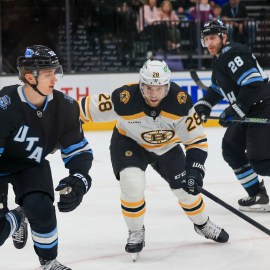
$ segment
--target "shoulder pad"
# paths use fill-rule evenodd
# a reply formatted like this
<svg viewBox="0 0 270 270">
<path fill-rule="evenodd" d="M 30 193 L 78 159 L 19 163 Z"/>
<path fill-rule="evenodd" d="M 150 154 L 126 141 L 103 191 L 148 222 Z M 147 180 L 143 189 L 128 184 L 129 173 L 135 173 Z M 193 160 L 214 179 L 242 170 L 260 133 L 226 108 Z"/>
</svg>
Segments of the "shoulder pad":
<svg viewBox="0 0 270 270">
<path fill-rule="evenodd" d="M 120 115 L 132 115 L 138 113 L 142 111 L 142 105 L 144 100 L 142 94 L 141 95 L 139 84 L 137 83 L 138 84 L 129 85 L 125 85 L 113 91 L 112 96 L 112 101 L 114 105 L 114 109 L 117 114 Z"/>
<path fill-rule="evenodd" d="M 167 96 L 164 99 L 162 103 L 162 110 L 175 115 L 179 116 L 183 116 L 188 115 L 189 110 L 191 109 L 193 105 L 192 100 L 190 95 L 186 92 L 178 85 L 174 83 L 171 83 L 169 92 Z"/>
<path fill-rule="evenodd" d="M 11 86 L 6 86 L 1 89 L 0 92 L 0 96 L 7 94 L 11 94 L 12 92 L 16 91 L 16 89 L 21 85 L 9 85 Z"/>
</svg>

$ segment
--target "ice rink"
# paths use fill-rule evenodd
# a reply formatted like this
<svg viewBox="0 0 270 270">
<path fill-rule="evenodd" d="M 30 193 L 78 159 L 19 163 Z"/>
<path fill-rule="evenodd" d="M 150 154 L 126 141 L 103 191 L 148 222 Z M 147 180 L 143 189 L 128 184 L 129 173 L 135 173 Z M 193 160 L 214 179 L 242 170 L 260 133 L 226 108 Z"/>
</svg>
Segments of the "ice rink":
<svg viewBox="0 0 270 270">
<path fill-rule="evenodd" d="M 146 245 L 138 261 L 134 263 L 129 255 L 124 250 L 128 233 L 121 213 L 119 184 L 115 179 L 111 168 L 109 152 L 110 130 L 101 132 L 87 132 L 86 135 L 93 149 L 95 158 L 90 174 L 93 180 L 92 188 L 87 194 L 79 208 L 69 213 L 57 213 L 58 218 L 59 242 L 59 261 L 75 270 L 173 270 L 239 270 L 270 269 L 270 237 L 261 231 L 206 197 L 204 197 L 206 208 L 212 221 L 225 228 L 230 235 L 229 243 L 219 244 L 204 238 L 195 233 L 193 225 L 184 214 L 165 181 L 149 166 L 146 172 L 147 186 L 145 195 L 147 210 L 145 219 L 146 235 Z M 246 196 L 245 192 L 237 182 L 231 170 L 223 160 L 221 154 L 221 141 L 225 128 L 206 128 L 209 144 L 209 154 L 206 166 L 206 176 L 204 180 L 204 188 L 236 208 L 238 198 Z M 33 248 L 31 237 L 29 237 L 26 247 L 22 250 L 15 249 L 10 238 L 0 249 L 0 270 L 33 270 L 38 268 L 39 263 Z M 53 173 L 55 186 L 61 178 L 67 176 L 68 171 L 64 168 L 59 151 L 49 157 Z M 270 229 L 270 213 L 248 213 L 249 216 Z M 10 190 L 10 208 L 14 208 L 13 195 L 14 191 Z M 270 192 L 269 177 L 265 182 L 269 194 Z"/>
</svg>

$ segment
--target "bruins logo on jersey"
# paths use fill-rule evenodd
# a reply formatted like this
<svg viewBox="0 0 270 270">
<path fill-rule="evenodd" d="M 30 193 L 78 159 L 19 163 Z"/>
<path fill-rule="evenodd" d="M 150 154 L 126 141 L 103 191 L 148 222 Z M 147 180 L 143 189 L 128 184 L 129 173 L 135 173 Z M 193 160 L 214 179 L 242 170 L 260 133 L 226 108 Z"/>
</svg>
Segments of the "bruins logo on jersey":
<svg viewBox="0 0 270 270">
<path fill-rule="evenodd" d="M 120 102 L 123 102 L 121 103 L 127 104 L 129 101 L 130 97 L 130 93 L 126 90 L 125 90 L 121 92 L 120 95 Z"/>
<path fill-rule="evenodd" d="M 186 103 L 187 99 L 187 96 L 185 92 L 179 92 L 177 96 L 177 99 L 180 104 Z"/>
<path fill-rule="evenodd" d="M 161 144 L 167 142 L 173 138 L 175 134 L 175 132 L 171 130 L 153 130 L 155 131 L 150 131 L 142 133 L 142 139 L 148 143 L 153 144 Z"/>
</svg>

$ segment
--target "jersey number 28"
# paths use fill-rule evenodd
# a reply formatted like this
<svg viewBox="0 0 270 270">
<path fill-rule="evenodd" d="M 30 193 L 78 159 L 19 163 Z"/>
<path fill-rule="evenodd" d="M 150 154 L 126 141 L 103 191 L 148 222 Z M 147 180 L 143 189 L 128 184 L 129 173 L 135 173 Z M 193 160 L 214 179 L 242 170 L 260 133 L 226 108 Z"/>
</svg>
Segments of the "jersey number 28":
<svg viewBox="0 0 270 270">
<path fill-rule="evenodd" d="M 232 62 L 231 60 L 228 64 L 228 67 L 231 69 L 232 73 L 235 73 L 239 66 L 240 68 L 244 63 L 241 57 L 240 56 L 236 56 Z"/>
</svg>

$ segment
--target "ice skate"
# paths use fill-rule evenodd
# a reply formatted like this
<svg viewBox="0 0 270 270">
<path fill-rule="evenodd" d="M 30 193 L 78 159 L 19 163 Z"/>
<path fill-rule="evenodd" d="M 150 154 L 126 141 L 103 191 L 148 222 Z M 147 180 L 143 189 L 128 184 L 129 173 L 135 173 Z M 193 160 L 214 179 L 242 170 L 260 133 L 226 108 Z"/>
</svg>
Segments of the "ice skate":
<svg viewBox="0 0 270 270">
<path fill-rule="evenodd" d="M 266 191 L 263 180 L 260 184 L 260 192 L 258 193 L 254 196 L 248 196 L 243 198 L 239 200 L 238 201 L 239 206 L 239 210 L 243 211 L 252 212 L 270 212 L 269 198 Z"/>
<path fill-rule="evenodd" d="M 24 248 L 27 242 L 28 235 L 27 220 L 24 214 L 23 210 L 20 206 L 16 208 L 15 211 L 17 211 L 21 217 L 21 223 L 19 228 L 12 236 L 14 248 L 20 249 Z"/>
<path fill-rule="evenodd" d="M 132 253 L 132 258 L 133 262 L 137 261 L 140 253 L 145 245 L 145 228 L 143 225 L 142 229 L 135 231 L 130 231 L 129 229 L 129 236 L 127 240 L 127 243 L 125 247 L 125 251 L 129 253 Z"/>
<path fill-rule="evenodd" d="M 47 261 L 41 258 L 39 258 L 41 265 L 39 269 L 40 270 L 72 270 L 72 269 L 63 265 L 55 259 L 53 260 Z"/>
<path fill-rule="evenodd" d="M 229 237 L 229 234 L 223 229 L 216 225 L 209 219 L 208 220 L 205 225 L 198 225 L 194 224 L 194 228 L 197 233 L 203 236 L 207 239 L 211 239 L 215 241 L 220 243 L 224 243 L 228 241 Z"/>
</svg>

